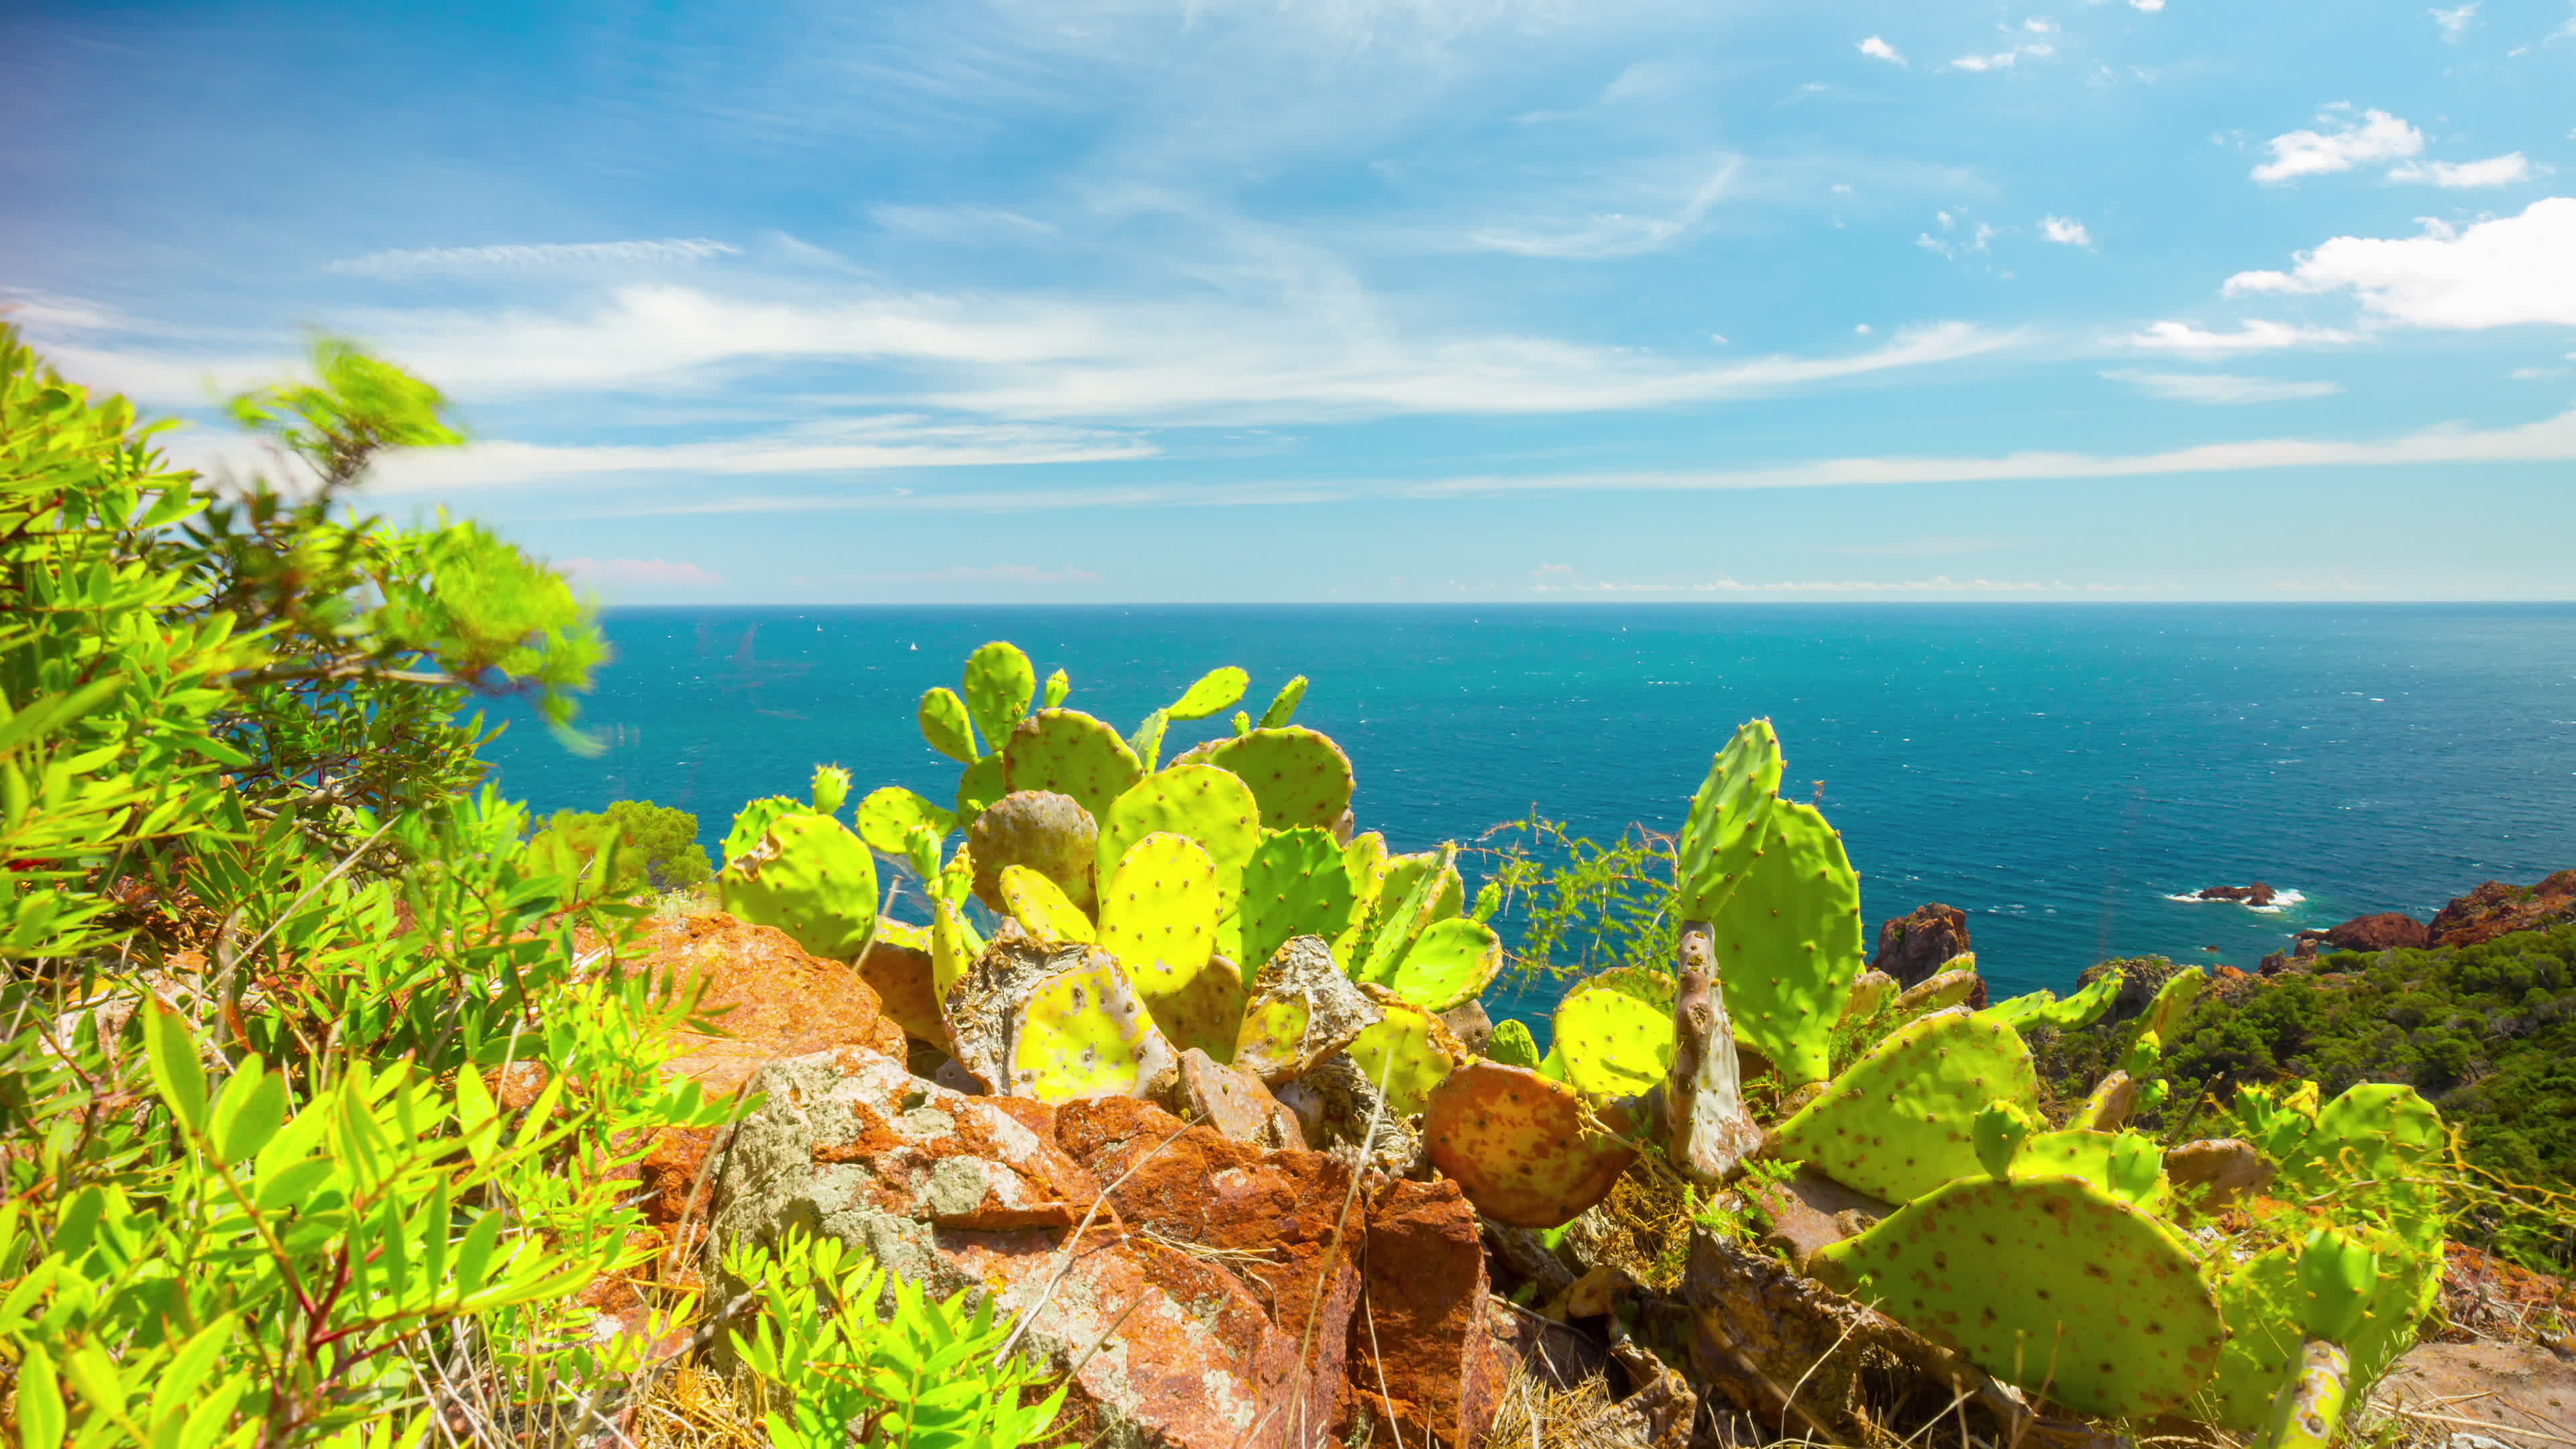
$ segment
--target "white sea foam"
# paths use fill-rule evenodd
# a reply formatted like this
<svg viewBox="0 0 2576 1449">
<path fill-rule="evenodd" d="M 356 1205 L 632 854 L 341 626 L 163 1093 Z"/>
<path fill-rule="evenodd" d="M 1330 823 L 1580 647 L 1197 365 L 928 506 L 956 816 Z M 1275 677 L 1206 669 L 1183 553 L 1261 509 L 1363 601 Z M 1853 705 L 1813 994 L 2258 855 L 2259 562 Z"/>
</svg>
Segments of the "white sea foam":
<svg viewBox="0 0 2576 1449">
<path fill-rule="evenodd" d="M 2308 898 L 2296 889 L 2276 888 L 2273 901 L 2266 905 L 2252 905 L 2245 902 L 2203 897 L 2196 892 L 2167 894 L 2164 898 L 2175 902 L 2197 904 L 2233 904 L 2258 914 L 2278 914 L 2287 908 L 2303 904 Z"/>
</svg>

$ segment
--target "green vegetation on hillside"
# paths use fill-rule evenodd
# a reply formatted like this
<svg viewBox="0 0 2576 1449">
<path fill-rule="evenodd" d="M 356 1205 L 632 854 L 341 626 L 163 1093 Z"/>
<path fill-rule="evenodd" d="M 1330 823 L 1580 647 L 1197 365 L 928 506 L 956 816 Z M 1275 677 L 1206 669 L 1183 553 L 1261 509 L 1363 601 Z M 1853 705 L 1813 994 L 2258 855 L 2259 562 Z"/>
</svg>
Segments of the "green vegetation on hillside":
<svg viewBox="0 0 2576 1449">
<path fill-rule="evenodd" d="M 591 869 L 605 847 L 612 845 L 610 879 L 599 884 L 611 895 L 627 895 L 646 888 L 668 891 L 704 884 L 713 878 L 714 867 L 698 837 L 698 818 L 693 813 L 644 801 L 620 801 L 597 813 L 562 810 L 549 817 L 529 843 L 530 858 L 550 872 L 577 876 Z"/>
</svg>

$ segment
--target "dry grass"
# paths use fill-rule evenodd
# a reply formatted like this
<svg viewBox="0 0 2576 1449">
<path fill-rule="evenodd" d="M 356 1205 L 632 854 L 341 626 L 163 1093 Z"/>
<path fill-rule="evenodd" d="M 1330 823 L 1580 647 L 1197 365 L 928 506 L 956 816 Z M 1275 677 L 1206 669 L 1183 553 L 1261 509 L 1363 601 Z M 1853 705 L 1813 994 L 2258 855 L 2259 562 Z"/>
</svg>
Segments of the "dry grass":
<svg viewBox="0 0 2576 1449">
<path fill-rule="evenodd" d="M 1569 1224 L 1566 1239 L 1578 1259 L 1589 1264 L 1613 1264 L 1650 1292 L 1668 1295 L 1679 1291 L 1686 1262 L 1694 1207 L 1686 1184 L 1669 1172 L 1654 1173 L 1633 1168 L 1616 1182 L 1607 1198 Z"/>
<path fill-rule="evenodd" d="M 658 1375 L 636 1408 L 628 1431 L 637 1449 L 767 1449 L 768 1437 L 761 1420 L 763 1406 L 758 1385 L 747 1378 L 736 1380 L 694 1363 L 672 1367 Z"/>
<path fill-rule="evenodd" d="M 1619 1411 L 1606 1377 L 1597 1374 L 1568 1389 L 1560 1389 L 1523 1369 L 1515 1371 L 1504 1390 L 1499 1412 L 1483 1442 L 1486 1449 L 1632 1449 L 1637 1441 L 1630 1417 Z"/>
</svg>

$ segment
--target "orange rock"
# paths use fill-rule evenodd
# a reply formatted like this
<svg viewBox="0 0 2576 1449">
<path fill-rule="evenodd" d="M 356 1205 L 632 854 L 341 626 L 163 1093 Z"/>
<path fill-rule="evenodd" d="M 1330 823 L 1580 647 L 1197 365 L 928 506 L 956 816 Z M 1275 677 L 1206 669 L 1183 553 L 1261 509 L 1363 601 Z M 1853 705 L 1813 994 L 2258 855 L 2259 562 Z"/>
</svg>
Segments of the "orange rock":
<svg viewBox="0 0 2576 1449">
<path fill-rule="evenodd" d="M 1398 1181 L 1388 1188 L 1367 1219 L 1364 1304 L 1350 1328 L 1350 1377 L 1355 1395 L 1378 1419 L 1394 1419 L 1409 1443 L 1478 1444 L 1495 1417 L 1509 1362 L 1496 1352 L 1486 1321 L 1489 1287 L 1476 1214 L 1453 1181 Z"/>
<path fill-rule="evenodd" d="M 712 1096 L 736 1094 L 767 1061 L 850 1045 L 903 1058 L 899 1025 L 889 1037 L 878 993 L 847 964 L 813 956 L 777 928 L 752 925 L 718 914 L 657 919 L 642 928 L 623 958 L 629 965 L 674 973 L 683 993 L 703 983 L 701 1015 L 721 1029 L 722 1035 L 683 1031 L 677 1038 L 683 1053 L 665 1066 L 668 1072 L 697 1079 Z"/>
</svg>

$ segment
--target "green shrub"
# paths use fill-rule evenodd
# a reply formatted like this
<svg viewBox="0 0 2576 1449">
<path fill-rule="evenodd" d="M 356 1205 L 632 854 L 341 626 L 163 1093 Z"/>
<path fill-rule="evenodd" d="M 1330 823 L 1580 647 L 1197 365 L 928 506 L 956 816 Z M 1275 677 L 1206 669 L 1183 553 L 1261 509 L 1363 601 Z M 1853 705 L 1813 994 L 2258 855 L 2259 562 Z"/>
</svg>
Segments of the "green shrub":
<svg viewBox="0 0 2576 1449">
<path fill-rule="evenodd" d="M 549 817 L 529 843 L 530 857 L 548 869 L 577 876 L 593 868 L 607 844 L 615 842 L 606 892 L 623 896 L 645 888 L 667 891 L 700 885 L 714 879 L 714 868 L 698 836 L 698 818 L 692 813 L 643 801 L 617 801 L 600 814 L 562 810 Z"/>
</svg>

